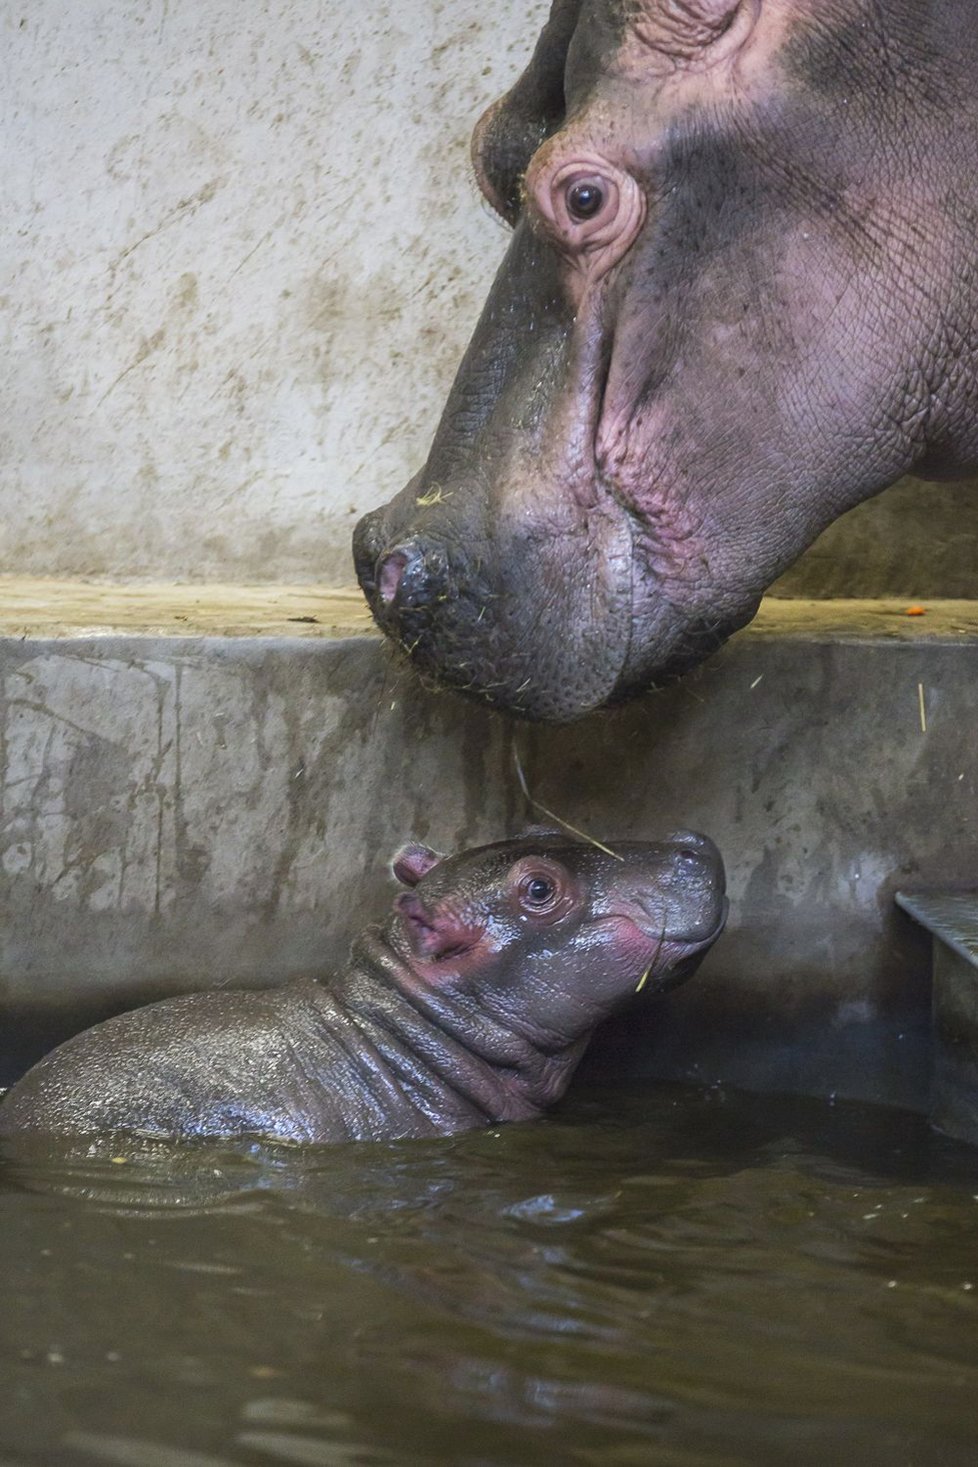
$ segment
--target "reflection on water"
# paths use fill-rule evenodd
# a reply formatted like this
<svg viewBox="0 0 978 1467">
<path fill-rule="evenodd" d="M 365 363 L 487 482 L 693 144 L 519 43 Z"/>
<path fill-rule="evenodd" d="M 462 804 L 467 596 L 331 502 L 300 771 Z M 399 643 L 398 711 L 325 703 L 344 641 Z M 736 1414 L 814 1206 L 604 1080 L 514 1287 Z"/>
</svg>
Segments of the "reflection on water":
<svg viewBox="0 0 978 1467">
<path fill-rule="evenodd" d="M 410 1464 L 724 1467 L 788 1463 L 973 1467 L 978 1450 L 978 1153 L 930 1135 L 919 1119 L 857 1107 L 662 1088 L 576 1099 L 551 1121 L 437 1141 L 322 1149 L 173 1147 L 151 1142 L 9 1152 L 0 1172 L 3 1303 L 0 1313 L 0 1467 L 113 1463 L 133 1467 L 225 1467 L 229 1464 Z"/>
</svg>

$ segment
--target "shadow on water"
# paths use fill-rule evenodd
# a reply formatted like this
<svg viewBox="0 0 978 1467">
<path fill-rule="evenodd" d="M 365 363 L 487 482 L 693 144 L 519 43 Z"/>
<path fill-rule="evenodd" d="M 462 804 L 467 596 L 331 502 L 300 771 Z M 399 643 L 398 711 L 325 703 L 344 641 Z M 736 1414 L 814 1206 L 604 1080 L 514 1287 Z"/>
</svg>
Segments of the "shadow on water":
<svg viewBox="0 0 978 1467">
<path fill-rule="evenodd" d="M 0 1342 L 0 1467 L 114 1462 L 139 1467 L 221 1467 L 225 1464 L 597 1464 L 601 1466 L 798 1463 L 974 1464 L 978 1405 L 978 1153 L 932 1135 L 917 1117 L 853 1106 L 648 1086 L 578 1097 L 550 1121 L 437 1141 L 324 1148 L 173 1146 L 145 1141 L 18 1145 L 0 1167 L 0 1229 L 5 1257 Z"/>
</svg>

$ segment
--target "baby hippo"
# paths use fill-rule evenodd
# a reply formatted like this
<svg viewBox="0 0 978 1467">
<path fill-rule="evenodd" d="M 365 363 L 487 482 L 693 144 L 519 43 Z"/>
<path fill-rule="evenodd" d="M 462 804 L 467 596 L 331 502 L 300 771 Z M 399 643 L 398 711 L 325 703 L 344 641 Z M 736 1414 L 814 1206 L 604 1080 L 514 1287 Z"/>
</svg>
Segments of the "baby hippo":
<svg viewBox="0 0 978 1467">
<path fill-rule="evenodd" d="M 119 1131 L 166 1138 L 256 1136 L 279 1141 L 319 1143 L 432 1136 L 537 1116 L 561 1097 L 596 1025 L 627 1003 L 635 991 L 657 992 L 688 977 L 722 929 L 726 912 L 722 861 L 713 843 L 699 835 L 680 833 L 661 843 L 619 843 L 613 854 L 549 831 L 532 833 L 444 858 L 420 844 L 408 845 L 394 858 L 393 871 L 405 888 L 384 925 L 369 926 L 354 940 L 347 967 L 326 981 L 301 980 L 266 992 L 203 992 L 166 1000 L 111 1019 L 69 1040 L 39 1062 L 0 1103 L 0 1134 L 43 1132 L 73 1135 Z"/>
</svg>

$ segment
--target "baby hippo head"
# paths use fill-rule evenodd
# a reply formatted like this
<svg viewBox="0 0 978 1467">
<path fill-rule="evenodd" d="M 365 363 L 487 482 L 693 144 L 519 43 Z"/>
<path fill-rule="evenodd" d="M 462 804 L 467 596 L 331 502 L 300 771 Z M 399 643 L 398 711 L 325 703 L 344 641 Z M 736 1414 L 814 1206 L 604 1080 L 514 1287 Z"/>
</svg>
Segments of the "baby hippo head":
<svg viewBox="0 0 978 1467">
<path fill-rule="evenodd" d="M 714 844 L 702 835 L 681 831 L 660 842 L 617 842 L 607 848 L 575 841 L 553 830 L 532 830 L 524 836 L 443 858 L 422 845 L 408 845 L 394 858 L 394 874 L 409 890 L 398 897 L 386 935 L 416 984 L 430 997 L 473 1004 L 490 1019 L 521 1034 L 540 1047 L 558 1049 L 576 1041 L 638 991 L 658 992 L 688 977 L 723 929 L 727 908 L 722 860 Z"/>
</svg>

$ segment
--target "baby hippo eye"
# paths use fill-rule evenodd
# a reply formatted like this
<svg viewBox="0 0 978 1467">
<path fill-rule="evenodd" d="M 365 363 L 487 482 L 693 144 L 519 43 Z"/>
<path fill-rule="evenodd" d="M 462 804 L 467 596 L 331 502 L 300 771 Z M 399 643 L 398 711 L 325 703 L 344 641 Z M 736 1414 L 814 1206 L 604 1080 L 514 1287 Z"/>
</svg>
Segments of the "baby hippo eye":
<svg viewBox="0 0 978 1467">
<path fill-rule="evenodd" d="M 563 906 L 567 893 L 558 872 L 535 864 L 516 872 L 516 895 L 521 910 L 528 915 L 551 915 Z"/>
</svg>

